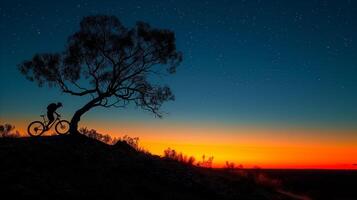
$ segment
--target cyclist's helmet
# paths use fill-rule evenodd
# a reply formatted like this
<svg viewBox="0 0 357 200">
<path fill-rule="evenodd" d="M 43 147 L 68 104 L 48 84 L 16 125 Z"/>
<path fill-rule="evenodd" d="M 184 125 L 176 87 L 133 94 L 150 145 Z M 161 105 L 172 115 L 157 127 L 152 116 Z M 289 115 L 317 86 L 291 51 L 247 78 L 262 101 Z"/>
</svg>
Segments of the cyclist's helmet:
<svg viewBox="0 0 357 200">
<path fill-rule="evenodd" d="M 58 107 L 62 107 L 62 103 L 60 102 L 58 102 L 57 105 Z"/>
</svg>

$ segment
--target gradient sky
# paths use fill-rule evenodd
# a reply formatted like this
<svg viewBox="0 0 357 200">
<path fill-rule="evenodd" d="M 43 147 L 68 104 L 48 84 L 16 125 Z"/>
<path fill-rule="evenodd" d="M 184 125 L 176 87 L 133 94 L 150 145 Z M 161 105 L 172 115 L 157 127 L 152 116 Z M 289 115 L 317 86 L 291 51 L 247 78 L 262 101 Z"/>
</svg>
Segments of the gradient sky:
<svg viewBox="0 0 357 200">
<path fill-rule="evenodd" d="M 16 65 L 36 53 L 62 51 L 69 35 L 78 29 L 78 24 L 83 16 L 97 14 L 108 14 L 117 16 L 125 26 L 131 27 L 139 20 L 148 22 L 155 27 L 172 29 L 176 34 L 177 46 L 185 55 L 176 75 L 165 78 L 164 82 L 169 84 L 176 96 L 176 101 L 165 104 L 163 108 L 166 113 L 163 119 L 154 118 L 152 114 L 133 108 L 125 110 L 111 109 L 95 109 L 86 114 L 82 120 L 82 125 L 117 136 L 124 134 L 140 137 L 144 147 L 159 155 L 168 146 L 197 157 L 202 154 L 213 155 L 218 164 L 229 160 L 249 166 L 258 165 L 265 167 L 308 167 L 351 168 L 357 160 L 357 2 L 352 0 L 328 1 L 287 1 L 283 0 L 265 1 L 256 0 L 228 1 L 104 1 L 19 1 L 13 0 L 0 2 L 0 71 L 2 76 L 0 80 L 0 123 L 13 123 L 22 132 L 31 120 L 37 119 L 39 114 L 43 113 L 48 103 L 62 101 L 65 107 L 60 111 L 67 119 L 88 100 L 63 94 L 56 89 L 40 88 L 27 80 L 17 70 Z"/>
</svg>

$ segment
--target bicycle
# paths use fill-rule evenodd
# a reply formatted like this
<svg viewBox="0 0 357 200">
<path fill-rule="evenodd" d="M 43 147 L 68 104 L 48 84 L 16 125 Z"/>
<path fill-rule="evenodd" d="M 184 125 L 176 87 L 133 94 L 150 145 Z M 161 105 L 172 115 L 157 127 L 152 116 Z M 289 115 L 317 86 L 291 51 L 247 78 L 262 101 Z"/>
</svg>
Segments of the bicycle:
<svg viewBox="0 0 357 200">
<path fill-rule="evenodd" d="M 60 117 L 62 117 L 58 114 L 57 113 L 56 118 L 52 123 L 48 125 L 48 129 L 46 129 L 46 125 L 48 121 L 46 120 L 45 115 L 39 115 L 42 117 L 43 121 L 34 121 L 29 124 L 28 129 L 28 134 L 31 136 L 36 137 L 40 136 L 45 132 L 51 129 L 54 124 L 55 126 L 55 131 L 56 131 L 58 135 L 63 135 L 68 133 L 69 131 L 70 126 L 70 122 L 66 120 L 61 120 Z"/>
</svg>

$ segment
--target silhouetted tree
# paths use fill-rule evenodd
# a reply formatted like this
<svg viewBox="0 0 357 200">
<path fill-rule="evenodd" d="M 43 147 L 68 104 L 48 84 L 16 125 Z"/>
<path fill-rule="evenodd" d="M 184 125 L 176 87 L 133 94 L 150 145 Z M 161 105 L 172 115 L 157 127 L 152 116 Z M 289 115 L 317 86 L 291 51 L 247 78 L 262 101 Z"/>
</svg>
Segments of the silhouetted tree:
<svg viewBox="0 0 357 200">
<path fill-rule="evenodd" d="M 78 124 L 82 115 L 94 107 L 125 107 L 132 102 L 137 106 L 153 113 L 157 116 L 162 117 L 159 109 L 165 101 L 174 100 L 174 96 L 168 86 L 161 86 L 153 83 L 152 75 L 172 74 L 182 59 L 182 53 L 176 50 L 174 33 L 169 30 L 152 28 L 149 24 L 142 22 L 137 22 L 135 26 L 129 29 L 123 26 L 119 20 L 114 16 L 97 15 L 84 17 L 80 24 L 80 29 L 68 38 L 66 48 L 63 52 L 38 54 L 34 55 L 32 59 L 22 62 L 19 66 L 20 71 L 31 81 L 36 82 L 40 87 L 44 85 L 60 88 L 62 92 L 76 96 L 91 96 L 91 99 L 85 105 L 75 112 L 71 120 L 70 133 L 78 133 Z"/>
</svg>

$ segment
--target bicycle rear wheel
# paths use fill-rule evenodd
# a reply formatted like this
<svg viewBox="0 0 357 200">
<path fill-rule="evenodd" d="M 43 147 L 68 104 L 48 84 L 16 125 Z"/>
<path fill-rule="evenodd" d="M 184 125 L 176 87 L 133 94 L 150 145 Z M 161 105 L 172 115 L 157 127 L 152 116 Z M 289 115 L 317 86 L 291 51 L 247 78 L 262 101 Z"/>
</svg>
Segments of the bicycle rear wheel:
<svg viewBox="0 0 357 200">
<path fill-rule="evenodd" d="M 61 120 L 56 124 L 55 128 L 56 132 L 60 135 L 63 135 L 68 133 L 70 128 L 70 122 L 69 122 L 66 120 Z"/>
<path fill-rule="evenodd" d="M 27 130 L 28 130 L 28 134 L 31 136 L 36 137 L 40 136 L 44 133 L 45 129 L 45 125 L 40 121 L 35 121 L 30 123 Z"/>
</svg>

